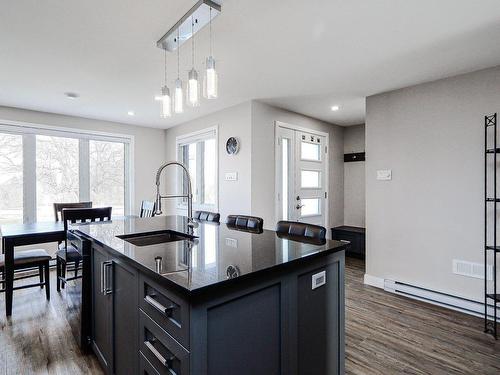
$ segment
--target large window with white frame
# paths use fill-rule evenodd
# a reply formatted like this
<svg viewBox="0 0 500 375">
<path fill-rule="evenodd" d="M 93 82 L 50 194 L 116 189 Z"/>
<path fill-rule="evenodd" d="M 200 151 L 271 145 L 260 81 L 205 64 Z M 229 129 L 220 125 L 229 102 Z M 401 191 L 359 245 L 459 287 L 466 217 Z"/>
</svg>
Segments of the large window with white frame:
<svg viewBox="0 0 500 375">
<path fill-rule="evenodd" d="M 116 135 L 25 124 L 0 124 L 0 224 L 29 222 L 54 220 L 53 202 L 66 202 L 92 201 L 94 207 L 105 206 L 113 206 L 113 216 L 121 216 L 130 213 L 130 169 L 129 164 L 132 141 L 132 136 Z"/>
<path fill-rule="evenodd" d="M 184 164 L 190 172 L 193 194 L 193 206 L 197 209 L 211 210 L 216 211 L 218 208 L 218 168 L 217 127 L 213 127 L 197 132 L 185 135 L 177 138 L 177 155 L 178 161 Z M 180 188 L 183 194 L 187 194 L 187 182 L 180 172 L 178 178 Z M 179 204 L 185 204 L 185 200 Z"/>
</svg>

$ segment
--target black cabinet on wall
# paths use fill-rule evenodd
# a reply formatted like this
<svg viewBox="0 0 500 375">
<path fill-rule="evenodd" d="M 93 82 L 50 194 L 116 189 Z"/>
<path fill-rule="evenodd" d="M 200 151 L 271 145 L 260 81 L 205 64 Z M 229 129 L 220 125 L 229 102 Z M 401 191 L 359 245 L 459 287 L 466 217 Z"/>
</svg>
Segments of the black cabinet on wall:
<svg viewBox="0 0 500 375">
<path fill-rule="evenodd" d="M 138 349 L 136 339 L 138 334 L 137 329 L 138 311 L 135 307 L 138 302 L 138 280 L 137 271 L 115 259 L 111 259 L 105 251 L 97 246 L 93 245 L 92 250 L 92 265 L 93 269 L 92 292 L 93 301 L 92 306 L 93 311 L 92 328 L 92 347 L 100 362 L 106 374 L 137 374 L 138 364 L 137 353 Z"/>
<path fill-rule="evenodd" d="M 350 245 L 346 251 L 346 255 L 363 259 L 365 258 L 365 228 L 349 226 L 341 226 L 332 228 L 332 240 L 349 241 Z"/>
</svg>

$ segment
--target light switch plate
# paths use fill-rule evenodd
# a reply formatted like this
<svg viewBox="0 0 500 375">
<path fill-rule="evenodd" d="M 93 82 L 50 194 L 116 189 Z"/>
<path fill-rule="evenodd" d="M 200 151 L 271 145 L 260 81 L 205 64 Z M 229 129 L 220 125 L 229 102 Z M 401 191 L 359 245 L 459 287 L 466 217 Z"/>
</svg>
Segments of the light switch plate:
<svg viewBox="0 0 500 375">
<path fill-rule="evenodd" d="M 225 238 L 225 240 L 226 246 L 236 248 L 238 247 L 238 243 L 237 239 L 229 238 Z"/>
<path fill-rule="evenodd" d="M 392 170 L 388 169 L 386 170 L 377 170 L 377 180 L 392 180 Z"/>
<path fill-rule="evenodd" d="M 326 284 L 326 271 L 322 271 L 313 275 L 312 276 L 312 290 L 314 290 Z"/>
<path fill-rule="evenodd" d="M 238 176 L 237 172 L 226 172 L 225 175 L 225 180 L 228 181 L 237 181 L 238 177 Z"/>
</svg>

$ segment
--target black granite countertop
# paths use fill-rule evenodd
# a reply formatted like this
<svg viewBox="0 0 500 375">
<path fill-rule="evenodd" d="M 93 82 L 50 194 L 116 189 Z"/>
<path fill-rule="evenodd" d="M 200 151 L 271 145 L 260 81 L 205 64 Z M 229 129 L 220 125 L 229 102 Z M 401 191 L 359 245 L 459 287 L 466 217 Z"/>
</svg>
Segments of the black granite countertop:
<svg viewBox="0 0 500 375">
<path fill-rule="evenodd" d="M 233 229 L 224 224 L 201 222 L 197 228 L 192 229 L 187 227 L 187 218 L 182 216 L 160 216 L 152 218 L 128 217 L 101 223 L 92 223 L 72 226 L 71 230 L 91 239 L 109 249 L 117 256 L 133 262 L 140 268 L 168 280 L 188 292 L 194 292 L 219 283 L 226 282 L 231 279 L 282 266 L 288 263 L 307 261 L 307 258 L 325 255 L 345 249 L 346 243 L 328 240 L 317 243 L 305 243 L 286 238 L 281 238 L 273 231 L 265 230 L 261 233 L 252 233 Z M 190 239 L 145 246 L 137 246 L 117 237 L 129 234 L 167 230 L 192 235 Z"/>
</svg>

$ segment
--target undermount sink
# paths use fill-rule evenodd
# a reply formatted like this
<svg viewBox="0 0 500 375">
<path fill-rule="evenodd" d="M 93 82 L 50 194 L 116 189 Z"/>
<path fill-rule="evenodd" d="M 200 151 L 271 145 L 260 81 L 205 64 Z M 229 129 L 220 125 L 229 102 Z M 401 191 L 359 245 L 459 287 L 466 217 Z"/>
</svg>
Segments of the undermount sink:
<svg viewBox="0 0 500 375">
<path fill-rule="evenodd" d="M 118 235 L 117 237 L 132 244 L 136 246 L 143 246 L 156 245 L 161 243 L 165 243 L 178 241 L 185 240 L 190 240 L 195 237 L 183 234 L 182 234 L 169 230 L 165 230 L 163 231 L 143 233 L 138 233 L 123 235 Z"/>
</svg>

